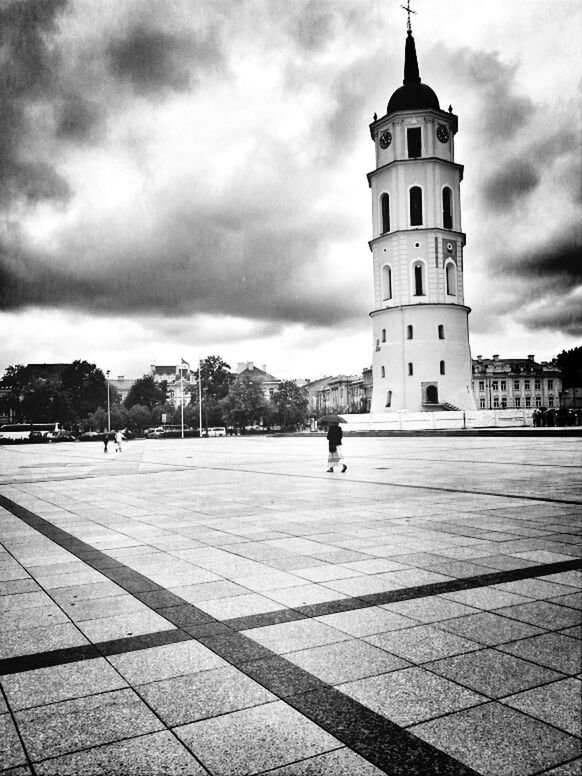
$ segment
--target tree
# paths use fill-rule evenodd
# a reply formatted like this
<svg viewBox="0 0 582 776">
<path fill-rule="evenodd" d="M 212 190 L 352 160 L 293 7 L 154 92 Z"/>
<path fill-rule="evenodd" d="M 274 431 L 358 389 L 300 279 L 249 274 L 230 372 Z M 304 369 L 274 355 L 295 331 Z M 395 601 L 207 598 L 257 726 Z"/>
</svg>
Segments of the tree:
<svg viewBox="0 0 582 776">
<path fill-rule="evenodd" d="M 73 419 L 74 414 L 68 402 L 68 398 L 59 385 L 39 379 L 30 382 L 22 391 L 20 405 L 20 411 L 21 419 L 31 422 L 65 422 Z"/>
<path fill-rule="evenodd" d="M 3 389 L 2 402 L 2 411 L 6 414 L 13 417 L 17 420 L 22 420 L 22 409 L 20 405 L 21 397 L 27 384 L 26 366 L 21 365 L 8 366 L 0 383 L 0 387 Z"/>
<path fill-rule="evenodd" d="M 62 390 L 66 395 L 74 417 L 77 421 L 88 416 L 89 412 L 94 412 L 96 408 L 103 405 L 107 400 L 107 387 L 104 373 L 95 365 L 83 360 L 75 360 L 63 369 L 61 375 Z"/>
<path fill-rule="evenodd" d="M 148 408 L 138 404 L 134 404 L 130 409 L 128 415 L 128 427 L 132 430 L 142 432 L 147 426 L 151 425 L 151 413 Z"/>
<path fill-rule="evenodd" d="M 221 425 L 223 421 L 223 410 L 221 402 L 227 395 L 235 377 L 230 371 L 230 366 L 219 356 L 211 355 L 202 360 L 200 367 L 202 403 L 202 410 L 205 427 Z M 195 373 L 195 383 L 190 388 L 191 397 L 190 404 L 194 405 L 198 404 L 199 397 L 198 382 L 198 373 Z"/>
<path fill-rule="evenodd" d="M 274 422 L 279 424 L 284 428 L 294 428 L 306 420 L 308 413 L 308 400 L 304 390 L 300 388 L 293 381 L 283 381 L 270 399 L 274 410 Z"/>
<path fill-rule="evenodd" d="M 260 383 L 250 377 L 242 377 L 235 380 L 230 387 L 228 394 L 220 403 L 229 424 L 240 428 L 260 422 L 262 416 L 267 404 Z"/>
<path fill-rule="evenodd" d="M 126 408 L 128 409 L 137 404 L 147 407 L 150 411 L 156 404 L 164 404 L 166 400 L 167 382 L 163 381 L 156 383 L 152 375 L 145 375 L 136 381 L 129 391 L 124 403 Z"/>
<path fill-rule="evenodd" d="M 566 351 L 562 351 L 556 358 L 562 374 L 562 384 L 563 388 L 569 387 L 570 388 L 582 386 L 582 346 Z"/>
</svg>

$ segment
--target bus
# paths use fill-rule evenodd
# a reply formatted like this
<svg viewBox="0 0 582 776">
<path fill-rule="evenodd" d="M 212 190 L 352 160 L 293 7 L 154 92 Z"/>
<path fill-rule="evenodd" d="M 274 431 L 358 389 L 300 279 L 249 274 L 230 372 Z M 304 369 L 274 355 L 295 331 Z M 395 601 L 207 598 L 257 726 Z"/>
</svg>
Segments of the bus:
<svg viewBox="0 0 582 776">
<path fill-rule="evenodd" d="M 61 431 L 61 426 L 57 421 L 50 423 L 11 423 L 0 426 L 0 441 L 5 440 L 27 440 L 37 438 L 46 438 Z"/>
</svg>

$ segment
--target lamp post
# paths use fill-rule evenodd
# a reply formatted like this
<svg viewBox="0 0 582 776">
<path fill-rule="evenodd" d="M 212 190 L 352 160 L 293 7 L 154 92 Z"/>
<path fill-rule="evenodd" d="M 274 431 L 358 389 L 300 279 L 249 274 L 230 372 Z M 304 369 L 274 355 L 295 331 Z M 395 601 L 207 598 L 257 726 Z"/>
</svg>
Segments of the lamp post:
<svg viewBox="0 0 582 776">
<path fill-rule="evenodd" d="M 110 375 L 110 370 L 106 370 L 107 386 L 107 414 L 108 432 L 110 432 L 111 428 L 110 405 L 110 383 L 109 379 Z"/>
</svg>

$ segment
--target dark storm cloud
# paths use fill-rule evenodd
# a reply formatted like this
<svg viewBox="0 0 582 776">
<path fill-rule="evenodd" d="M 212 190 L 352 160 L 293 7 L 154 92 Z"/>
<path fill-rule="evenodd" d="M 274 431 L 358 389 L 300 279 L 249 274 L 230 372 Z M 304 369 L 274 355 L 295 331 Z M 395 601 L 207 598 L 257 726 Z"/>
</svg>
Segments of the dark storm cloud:
<svg viewBox="0 0 582 776">
<path fill-rule="evenodd" d="M 533 164 L 529 160 L 517 158 L 505 164 L 485 181 L 483 187 L 483 195 L 492 208 L 502 210 L 513 204 L 535 188 L 538 184 L 540 177 Z"/>
<path fill-rule="evenodd" d="M 196 72 L 218 65 L 223 61 L 218 39 L 212 30 L 203 34 L 185 33 L 171 33 L 141 24 L 128 30 L 123 37 L 110 43 L 106 53 L 111 72 L 118 78 L 130 82 L 137 93 L 148 95 L 154 95 L 169 89 L 181 92 L 188 89 Z"/>
<path fill-rule="evenodd" d="M 535 112 L 535 104 L 529 96 L 517 93 L 515 82 L 517 67 L 502 62 L 497 52 L 472 51 L 466 48 L 451 53 L 455 70 L 455 78 L 467 80 L 477 91 L 479 95 L 480 134 L 483 141 L 501 145 L 511 140 L 515 134 L 519 132 Z"/>
<path fill-rule="evenodd" d="M 553 329 L 576 335 L 582 334 L 582 305 L 573 292 L 578 288 L 582 288 L 582 236 L 578 228 L 572 228 L 532 249 L 523 249 L 513 253 L 503 252 L 492 263 L 490 272 L 500 278 L 501 292 L 498 299 L 489 301 L 488 306 L 501 314 L 511 312 L 516 319 L 532 329 Z"/>
<path fill-rule="evenodd" d="M 0 60 L 2 64 L 0 74 L 0 205 L 5 206 L 20 200 L 35 202 L 41 200 L 66 198 L 69 193 L 68 186 L 46 158 L 37 158 L 29 139 L 35 120 L 33 108 L 36 103 L 50 99 L 54 94 L 54 75 L 59 65 L 59 56 L 50 45 L 51 34 L 55 30 L 59 15 L 67 5 L 66 0 L 16 0 L 0 6 Z"/>
</svg>

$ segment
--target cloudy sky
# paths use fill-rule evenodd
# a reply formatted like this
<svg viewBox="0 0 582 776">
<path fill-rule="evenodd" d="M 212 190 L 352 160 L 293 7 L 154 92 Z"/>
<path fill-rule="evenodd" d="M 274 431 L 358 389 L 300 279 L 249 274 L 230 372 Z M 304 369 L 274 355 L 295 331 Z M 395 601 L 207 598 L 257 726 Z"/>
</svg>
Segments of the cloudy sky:
<svg viewBox="0 0 582 776">
<path fill-rule="evenodd" d="M 232 364 L 251 360 L 282 379 L 359 372 L 371 363 L 372 350 L 371 208 L 366 174 L 375 164 L 368 126 L 375 111 L 383 116 L 389 96 L 402 82 L 406 16 L 397 0 L 0 0 L 0 365 L 87 359 L 115 375 L 140 376 L 154 363 L 167 364 L 217 354 Z M 473 354 L 549 358 L 582 342 L 582 275 L 580 219 L 580 135 L 581 11 L 578 0 L 442 0 L 413 0 L 413 23 L 422 80 L 435 90 L 444 109 L 451 103 L 459 117 L 455 159 L 466 166 L 462 192 L 466 288 Z"/>
</svg>

